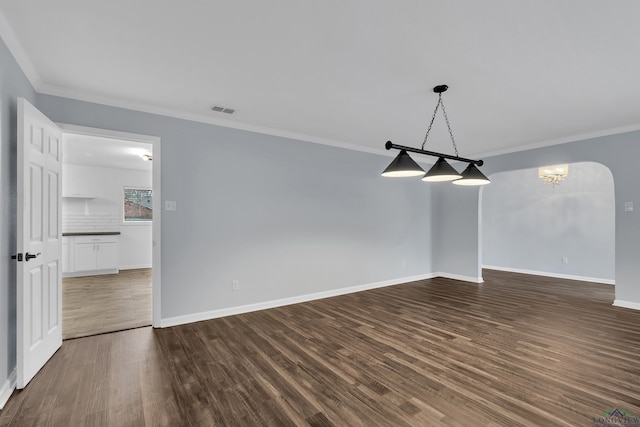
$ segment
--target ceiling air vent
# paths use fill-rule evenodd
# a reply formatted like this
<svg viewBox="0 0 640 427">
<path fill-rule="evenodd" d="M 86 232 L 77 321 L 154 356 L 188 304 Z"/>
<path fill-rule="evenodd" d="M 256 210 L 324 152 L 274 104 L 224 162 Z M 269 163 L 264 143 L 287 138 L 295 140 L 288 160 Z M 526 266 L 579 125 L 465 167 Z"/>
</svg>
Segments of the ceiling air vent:
<svg viewBox="0 0 640 427">
<path fill-rule="evenodd" d="M 235 109 L 225 108 L 227 107 L 216 106 L 214 106 L 210 109 L 215 112 L 220 112 L 228 114 L 232 114 L 235 113 Z"/>
</svg>

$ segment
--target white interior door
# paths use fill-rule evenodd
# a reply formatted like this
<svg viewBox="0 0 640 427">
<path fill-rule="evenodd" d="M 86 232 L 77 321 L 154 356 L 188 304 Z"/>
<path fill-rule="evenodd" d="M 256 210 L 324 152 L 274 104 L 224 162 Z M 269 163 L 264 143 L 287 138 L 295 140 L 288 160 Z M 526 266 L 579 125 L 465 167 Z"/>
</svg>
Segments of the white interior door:
<svg viewBox="0 0 640 427">
<path fill-rule="evenodd" d="M 62 265 L 61 206 L 62 133 L 59 128 L 25 99 L 18 98 L 17 183 L 17 383 L 17 387 L 22 390 L 62 344 L 62 302 L 61 269 Z"/>
</svg>

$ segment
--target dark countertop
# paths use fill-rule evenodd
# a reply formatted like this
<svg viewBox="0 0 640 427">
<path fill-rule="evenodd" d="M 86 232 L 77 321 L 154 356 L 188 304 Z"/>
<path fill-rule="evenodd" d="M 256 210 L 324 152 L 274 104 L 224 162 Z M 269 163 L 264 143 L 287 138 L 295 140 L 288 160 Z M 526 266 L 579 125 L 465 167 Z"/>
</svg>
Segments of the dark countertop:
<svg viewBox="0 0 640 427">
<path fill-rule="evenodd" d="M 96 231 L 94 232 L 64 232 L 63 231 L 62 236 L 83 236 L 102 235 L 119 235 L 122 233 L 118 231 Z"/>
</svg>

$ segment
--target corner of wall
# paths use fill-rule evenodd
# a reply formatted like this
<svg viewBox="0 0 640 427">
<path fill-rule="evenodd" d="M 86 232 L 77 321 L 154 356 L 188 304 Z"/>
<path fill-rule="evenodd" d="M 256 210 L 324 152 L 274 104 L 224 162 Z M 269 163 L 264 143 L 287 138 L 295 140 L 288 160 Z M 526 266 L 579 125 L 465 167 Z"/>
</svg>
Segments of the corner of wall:
<svg viewBox="0 0 640 427">
<path fill-rule="evenodd" d="M 455 280 L 462 281 L 479 284 L 484 283 L 483 277 L 481 275 L 476 277 L 472 276 L 468 276 L 450 273 L 444 272 L 438 272 L 435 277 L 441 277 Z"/>
</svg>

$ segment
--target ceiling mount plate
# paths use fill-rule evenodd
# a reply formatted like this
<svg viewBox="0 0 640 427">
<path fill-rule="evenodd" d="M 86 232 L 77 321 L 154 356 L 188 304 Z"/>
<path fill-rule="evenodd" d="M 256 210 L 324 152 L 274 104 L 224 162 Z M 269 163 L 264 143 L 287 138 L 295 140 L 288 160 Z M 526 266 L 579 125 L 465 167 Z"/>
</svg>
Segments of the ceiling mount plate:
<svg viewBox="0 0 640 427">
<path fill-rule="evenodd" d="M 433 91 L 436 93 L 442 93 L 446 91 L 447 91 L 448 87 L 447 85 L 438 85 L 433 88 Z"/>
</svg>

